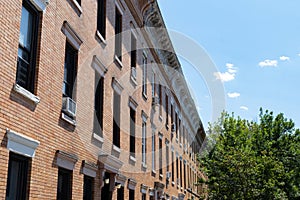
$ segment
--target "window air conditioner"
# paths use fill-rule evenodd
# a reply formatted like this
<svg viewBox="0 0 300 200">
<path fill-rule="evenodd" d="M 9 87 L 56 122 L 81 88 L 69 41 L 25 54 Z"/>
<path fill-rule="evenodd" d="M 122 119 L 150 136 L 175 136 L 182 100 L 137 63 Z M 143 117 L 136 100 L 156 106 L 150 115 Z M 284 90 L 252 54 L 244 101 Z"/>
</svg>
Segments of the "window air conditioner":
<svg viewBox="0 0 300 200">
<path fill-rule="evenodd" d="M 171 125 L 171 131 L 174 132 L 176 131 L 176 125 L 177 124 L 173 123 Z"/>
<path fill-rule="evenodd" d="M 69 97 L 63 97 L 63 100 L 62 111 L 72 117 L 75 117 L 76 115 L 76 102 L 72 99 Z"/>
<path fill-rule="evenodd" d="M 171 178 L 172 174 L 172 173 L 168 171 L 166 174 L 166 177 L 167 179 Z"/>
</svg>

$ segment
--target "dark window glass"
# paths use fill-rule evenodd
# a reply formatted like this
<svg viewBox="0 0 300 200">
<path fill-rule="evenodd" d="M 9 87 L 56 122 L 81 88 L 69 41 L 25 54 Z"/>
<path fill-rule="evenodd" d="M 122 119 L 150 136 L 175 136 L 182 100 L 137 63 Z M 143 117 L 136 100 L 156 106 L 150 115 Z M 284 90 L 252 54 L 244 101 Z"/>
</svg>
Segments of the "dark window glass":
<svg viewBox="0 0 300 200">
<path fill-rule="evenodd" d="M 147 150 L 146 145 L 146 122 L 143 122 L 142 125 L 142 163 L 146 164 L 146 154 Z"/>
<path fill-rule="evenodd" d="M 95 93 L 94 112 L 94 133 L 99 134 L 97 135 L 103 136 L 102 130 L 103 124 L 103 98 L 104 82 L 104 78 L 102 77 L 96 72 L 95 75 Z"/>
<path fill-rule="evenodd" d="M 117 7 L 114 9 L 116 9 L 115 24 L 115 36 L 116 34 L 115 41 L 115 53 L 119 60 L 122 61 L 122 49 L 121 51 L 122 45 L 122 16 Z"/>
<path fill-rule="evenodd" d="M 105 173 L 103 178 L 104 184 L 104 185 L 101 190 L 101 200 L 108 200 L 112 199 L 112 191 L 110 191 L 110 181 L 105 182 L 107 181 L 105 180 L 110 180 L 110 173 L 106 172 Z"/>
<path fill-rule="evenodd" d="M 83 193 L 84 192 L 83 196 L 83 200 L 92 200 L 93 198 L 93 190 L 94 178 L 90 177 L 85 175 L 84 178 L 84 186 L 83 191 L 84 189 Z"/>
<path fill-rule="evenodd" d="M 135 117 L 136 113 L 134 109 L 130 108 L 130 150 L 131 156 L 135 157 L 135 129 L 136 115 Z"/>
<path fill-rule="evenodd" d="M 118 147 L 120 147 L 120 111 L 121 113 L 120 106 L 120 100 L 121 96 L 115 91 L 114 91 L 113 108 L 113 144 Z"/>
<path fill-rule="evenodd" d="M 134 195 L 135 197 L 135 193 L 134 190 L 129 189 L 129 200 L 133 200 L 135 199 Z"/>
<path fill-rule="evenodd" d="M 65 54 L 64 73 L 63 90 L 63 94 L 64 96 L 72 98 L 73 91 L 74 87 L 77 70 L 77 57 L 78 51 L 71 46 L 72 45 L 67 42 L 66 43 Z"/>
<path fill-rule="evenodd" d="M 166 145 L 166 160 L 167 170 L 169 173 L 169 147 L 170 146 Z"/>
<path fill-rule="evenodd" d="M 24 0 L 22 9 L 20 29 L 19 42 L 18 55 L 17 64 L 16 83 L 29 91 L 33 93 L 34 89 L 35 76 L 36 54 L 37 50 L 38 30 L 39 18 L 39 14 L 35 7 L 27 0 Z"/>
<path fill-rule="evenodd" d="M 136 43 L 136 39 L 133 33 L 131 33 L 131 67 L 136 67 L 136 58 L 137 52 L 136 47 L 137 49 Z"/>
<path fill-rule="evenodd" d="M 182 160 L 180 160 L 180 186 L 183 187 L 183 183 L 182 185 L 183 182 L 183 178 L 182 169 Z"/>
<path fill-rule="evenodd" d="M 81 0 L 76 0 L 79 5 L 81 5 Z"/>
<path fill-rule="evenodd" d="M 57 200 L 71 200 L 72 196 L 72 171 L 67 169 L 59 168 L 58 173 L 57 191 Z"/>
<path fill-rule="evenodd" d="M 187 182 L 186 177 L 186 164 L 184 164 L 184 187 L 186 190 L 186 180 Z"/>
<path fill-rule="evenodd" d="M 174 152 L 172 152 L 172 182 L 174 182 L 174 175 L 175 177 L 174 172 L 175 172 L 174 169 Z"/>
<path fill-rule="evenodd" d="M 142 92 L 144 96 L 147 96 L 147 58 L 145 54 L 144 53 L 142 62 L 143 67 L 142 65 L 143 75 L 142 79 L 143 83 L 142 88 Z"/>
<path fill-rule="evenodd" d="M 177 181 L 177 185 L 179 185 L 179 181 L 178 183 L 179 179 L 179 160 L 177 156 L 176 161 L 176 175 Z"/>
<path fill-rule="evenodd" d="M 7 181 L 6 196 L 6 200 L 23 200 L 27 199 L 27 193 L 28 171 L 29 159 L 23 156 L 18 155 L 10 152 L 9 159 L 8 174 Z"/>
<path fill-rule="evenodd" d="M 168 120 L 169 116 L 169 98 L 166 92 L 167 90 L 165 87 L 165 102 L 166 100 L 165 104 L 166 108 L 165 107 L 166 117 L 166 127 L 168 127 L 168 126 L 169 120 L 168 122 L 169 118 Z"/>
<path fill-rule="evenodd" d="M 106 25 L 106 0 L 98 0 L 97 18 L 97 29 L 103 38 L 105 39 Z"/>
<path fill-rule="evenodd" d="M 162 174 L 163 174 L 162 163 L 162 138 L 159 138 L 159 173 Z"/>
<path fill-rule="evenodd" d="M 118 189 L 117 190 L 117 200 L 124 200 L 124 187 L 122 186 Z"/>
<path fill-rule="evenodd" d="M 142 196 L 142 200 L 146 200 L 146 194 L 143 193 Z"/>
</svg>

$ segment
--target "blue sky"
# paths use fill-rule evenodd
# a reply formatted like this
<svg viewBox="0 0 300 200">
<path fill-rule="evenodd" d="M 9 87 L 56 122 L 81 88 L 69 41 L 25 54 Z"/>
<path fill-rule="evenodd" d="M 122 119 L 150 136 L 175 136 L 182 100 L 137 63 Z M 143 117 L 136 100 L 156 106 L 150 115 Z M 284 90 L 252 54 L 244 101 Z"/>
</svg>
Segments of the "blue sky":
<svg viewBox="0 0 300 200">
<path fill-rule="evenodd" d="M 300 0 L 238 0 L 216 1 L 192 0 L 158 0 L 161 11 L 168 29 L 180 32 L 196 41 L 208 54 L 218 69 L 213 76 L 223 83 L 226 97 L 226 110 L 247 119 L 257 120 L 260 107 L 279 113 L 284 113 L 286 118 L 292 118 L 298 128 L 300 125 L 300 20 Z M 207 84 L 201 74 L 197 73 L 189 63 L 180 58 L 183 69 L 196 97 L 200 115 L 205 127 L 207 127 L 207 122 L 211 121 L 212 111 L 211 98 Z"/>
</svg>

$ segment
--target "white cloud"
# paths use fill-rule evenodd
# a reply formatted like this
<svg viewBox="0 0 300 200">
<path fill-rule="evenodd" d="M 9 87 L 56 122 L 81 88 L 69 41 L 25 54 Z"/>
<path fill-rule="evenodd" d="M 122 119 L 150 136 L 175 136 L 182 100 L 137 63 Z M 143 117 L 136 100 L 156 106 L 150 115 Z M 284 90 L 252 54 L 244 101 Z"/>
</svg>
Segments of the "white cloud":
<svg viewBox="0 0 300 200">
<path fill-rule="evenodd" d="M 278 63 L 278 61 L 276 60 L 267 60 L 269 59 L 259 62 L 259 66 L 262 67 L 276 67 Z"/>
<path fill-rule="evenodd" d="M 297 55 L 300 56 L 300 53 Z"/>
<path fill-rule="evenodd" d="M 235 74 L 234 74 L 227 72 L 223 73 L 219 72 L 214 72 L 214 76 L 215 76 L 217 80 L 219 80 L 223 82 L 227 82 L 235 79 Z"/>
<path fill-rule="evenodd" d="M 249 110 L 249 108 L 245 106 L 240 106 L 240 109 L 247 111 Z"/>
<path fill-rule="evenodd" d="M 234 92 L 232 93 L 227 93 L 228 97 L 231 98 L 236 98 L 240 96 L 240 93 Z"/>
<path fill-rule="evenodd" d="M 231 63 L 226 63 L 226 67 L 229 69 L 232 69 L 234 65 Z"/>
<path fill-rule="evenodd" d="M 214 76 L 215 76 L 217 80 L 221 80 L 222 82 L 226 82 L 231 81 L 235 79 L 235 76 L 237 71 L 233 64 L 231 63 L 226 63 L 225 66 L 227 67 L 227 71 L 223 73 L 219 72 L 214 72 Z"/>
<path fill-rule="evenodd" d="M 291 59 L 289 57 L 285 56 L 280 56 L 280 60 L 283 61 L 289 61 Z"/>
</svg>

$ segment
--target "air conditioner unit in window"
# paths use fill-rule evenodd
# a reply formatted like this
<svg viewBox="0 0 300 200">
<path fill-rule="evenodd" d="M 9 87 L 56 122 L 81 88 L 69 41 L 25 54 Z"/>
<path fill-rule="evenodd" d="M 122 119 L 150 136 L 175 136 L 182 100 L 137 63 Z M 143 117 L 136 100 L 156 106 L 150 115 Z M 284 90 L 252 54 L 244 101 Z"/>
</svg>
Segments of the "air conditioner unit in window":
<svg viewBox="0 0 300 200">
<path fill-rule="evenodd" d="M 171 125 L 171 131 L 174 132 L 176 131 L 176 125 L 177 124 L 173 123 Z"/>
<path fill-rule="evenodd" d="M 72 99 L 69 97 L 63 97 L 63 100 L 62 111 L 68 115 L 72 117 L 75 117 L 76 115 L 76 102 Z"/>
<path fill-rule="evenodd" d="M 170 171 L 166 172 L 166 178 L 169 179 L 171 178 L 172 174 L 172 172 L 168 172 Z"/>
<path fill-rule="evenodd" d="M 159 104 L 159 97 L 157 96 L 153 96 L 152 99 L 152 105 L 154 106 Z"/>
</svg>

